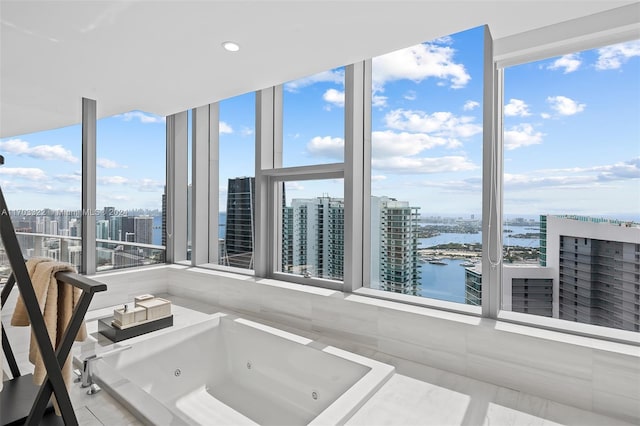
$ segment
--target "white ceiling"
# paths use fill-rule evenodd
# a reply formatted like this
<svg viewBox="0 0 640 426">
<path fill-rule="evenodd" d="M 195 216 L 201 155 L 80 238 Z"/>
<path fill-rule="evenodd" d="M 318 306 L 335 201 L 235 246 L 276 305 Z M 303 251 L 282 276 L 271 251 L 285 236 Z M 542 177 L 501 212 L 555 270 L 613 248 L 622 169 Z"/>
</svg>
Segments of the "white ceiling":
<svg viewBox="0 0 640 426">
<path fill-rule="evenodd" d="M 133 110 L 142 110 L 163 116 L 247 92 L 260 89 L 487 23 L 496 39 L 632 3 L 638 1 L 596 0 L 536 1 L 509 0 L 337 1 L 269 1 L 52 1 L 2 1 L 0 5 L 0 137 L 6 137 L 79 123 L 81 116 L 81 97 L 97 99 L 98 118 Z M 238 42 L 242 47 L 238 53 L 225 52 L 220 46 L 225 39 Z"/>
</svg>

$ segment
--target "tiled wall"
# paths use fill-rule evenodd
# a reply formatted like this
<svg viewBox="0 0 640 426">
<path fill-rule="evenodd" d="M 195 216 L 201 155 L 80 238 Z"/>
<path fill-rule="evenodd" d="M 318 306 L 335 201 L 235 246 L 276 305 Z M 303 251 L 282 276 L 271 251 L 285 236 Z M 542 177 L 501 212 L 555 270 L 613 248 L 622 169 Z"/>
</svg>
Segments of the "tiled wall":
<svg viewBox="0 0 640 426">
<path fill-rule="evenodd" d="M 89 310 L 92 310 L 125 303 L 133 303 L 135 296 L 148 293 L 153 294 L 164 293 L 168 292 L 167 267 L 166 265 L 145 268 L 127 269 L 120 271 L 102 273 L 88 277 L 107 284 L 107 291 L 94 294 Z"/>
<path fill-rule="evenodd" d="M 167 291 L 172 294 L 205 302 L 318 334 L 328 343 L 334 338 L 350 342 L 345 349 L 363 354 L 381 352 L 480 380 L 633 422 L 640 423 L 640 348 L 484 319 L 354 295 L 344 295 L 336 291 L 195 268 L 188 268 L 174 265 L 157 270 L 140 271 L 133 279 L 127 273 L 124 284 L 116 274 L 108 277 L 116 294 L 132 298 L 134 293 Z"/>
</svg>

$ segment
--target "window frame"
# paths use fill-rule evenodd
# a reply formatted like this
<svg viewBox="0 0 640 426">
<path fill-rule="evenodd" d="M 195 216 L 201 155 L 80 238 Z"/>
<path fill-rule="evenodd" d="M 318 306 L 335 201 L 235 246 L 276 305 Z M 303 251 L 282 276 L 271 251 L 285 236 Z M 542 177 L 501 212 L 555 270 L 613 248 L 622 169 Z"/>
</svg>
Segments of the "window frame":
<svg viewBox="0 0 640 426">
<path fill-rule="evenodd" d="M 496 128 L 495 143 L 498 150 L 502 151 L 504 144 L 503 108 L 504 104 L 504 69 L 510 67 L 552 58 L 558 56 L 640 39 L 640 23 L 636 22 L 624 6 L 623 7 L 580 18 L 521 34 L 517 34 L 497 41 L 494 48 L 493 61 L 496 103 L 495 116 Z M 499 299 L 496 314 L 494 318 L 501 321 L 574 335 L 596 338 L 606 341 L 640 345 L 640 335 L 636 332 L 583 323 L 573 322 L 561 319 L 504 310 Z M 494 167 L 500 170 L 500 196 L 497 201 L 496 209 L 502 212 L 503 199 L 502 194 L 503 156 L 494 158 Z M 502 290 L 503 285 L 501 277 L 496 283 L 493 276 L 489 287 Z M 557 288 L 554 292 L 555 305 L 559 297 Z M 499 235 L 501 247 L 503 235 L 501 231 Z M 500 271 L 505 266 L 501 262 Z M 487 191 L 483 183 L 483 192 Z"/>
<path fill-rule="evenodd" d="M 362 268 L 359 277 L 359 285 L 352 288 L 353 293 L 369 297 L 470 315 L 496 318 L 499 304 L 499 290 L 496 286 L 498 281 L 492 281 L 491 288 L 487 288 L 483 274 L 482 306 L 476 306 L 419 296 L 401 294 L 370 288 L 371 246 L 370 226 L 371 204 L 371 143 L 372 131 L 371 127 L 372 59 L 367 59 L 361 63 L 363 76 L 360 80 L 356 80 L 358 74 L 357 70 L 352 82 L 363 85 L 363 96 L 358 98 L 356 89 L 354 99 L 362 99 L 362 106 L 354 108 L 354 117 L 358 117 L 358 109 L 362 110 L 361 126 L 355 127 L 364 129 L 363 147 L 360 151 L 354 152 L 355 162 L 351 170 L 354 174 L 361 173 L 362 177 L 357 188 L 364 197 L 359 201 L 362 214 L 360 232 Z M 482 228 L 487 229 L 489 216 L 487 212 L 493 200 L 487 196 L 484 183 L 489 180 L 492 165 L 490 161 L 497 125 L 493 119 L 493 111 L 498 108 L 493 60 L 493 40 L 486 24 L 484 30 L 483 75 L 483 169 Z M 483 271 L 490 269 L 486 256 L 487 250 L 483 249 L 482 259 Z M 499 215 L 493 213 L 494 230 L 497 226 Z M 483 232 L 483 247 L 488 247 L 484 240 L 488 232 Z M 345 80 L 345 90 L 348 90 L 350 79 Z M 345 108 L 348 108 L 348 97 L 345 97 Z M 354 121 L 345 120 L 345 127 Z M 489 305 L 489 297 L 496 299 Z M 347 164 L 345 174 L 351 169 Z M 362 163 L 357 162 L 359 158 L 365 159 Z M 345 203 L 348 196 L 345 190 Z M 348 159 L 345 154 L 345 164 Z M 345 178 L 345 188 L 347 183 Z"/>
<path fill-rule="evenodd" d="M 279 271 L 281 262 L 282 214 L 281 204 L 282 198 L 282 183 L 296 181 L 307 181 L 333 179 L 344 179 L 345 163 L 330 163 L 328 164 L 282 168 L 263 171 L 263 179 L 266 179 L 268 188 L 269 222 L 272 226 L 268 230 L 270 244 L 272 248 L 268 252 L 268 261 L 270 273 L 266 277 L 274 279 L 342 291 L 344 286 L 343 281 L 314 277 L 306 277 L 296 274 L 291 274 Z"/>
<path fill-rule="evenodd" d="M 624 7 L 493 41 L 489 27 L 485 25 L 483 80 L 483 164 L 482 207 L 483 250 L 482 307 L 474 306 L 416 296 L 402 295 L 369 288 L 370 247 L 371 143 L 371 59 L 345 66 L 345 162 L 282 168 L 282 85 L 270 87 L 256 92 L 255 209 L 254 274 L 256 278 L 269 278 L 339 290 L 346 294 L 359 295 L 490 319 L 610 341 L 640 344 L 638 333 L 507 311 L 502 310 L 502 267 L 503 147 L 504 67 L 638 38 L 639 25 Z M 273 253 L 281 225 L 279 221 L 277 187 L 285 181 L 336 178 L 344 178 L 345 222 L 345 271 L 343 284 L 337 286 L 333 280 L 297 277 L 277 271 Z M 168 200 L 185 199 L 184 189 L 172 183 L 168 193 L 176 191 Z M 182 180 L 181 168 L 186 168 L 186 153 L 169 158 L 184 158 L 184 164 L 175 164 L 172 172 Z M 174 206 L 171 217 L 186 221 L 178 206 Z M 191 262 L 191 265 L 227 270 L 224 266 Z M 184 260 L 175 255 L 182 247 L 173 247 L 173 262 Z M 216 187 L 210 189 L 208 196 L 218 196 Z M 217 226 L 208 234 L 217 236 Z M 180 229 L 174 221 L 172 229 Z M 168 248 L 167 262 L 171 261 Z M 174 121 L 168 118 L 167 126 Z M 219 172 L 210 168 L 209 173 Z"/>
</svg>

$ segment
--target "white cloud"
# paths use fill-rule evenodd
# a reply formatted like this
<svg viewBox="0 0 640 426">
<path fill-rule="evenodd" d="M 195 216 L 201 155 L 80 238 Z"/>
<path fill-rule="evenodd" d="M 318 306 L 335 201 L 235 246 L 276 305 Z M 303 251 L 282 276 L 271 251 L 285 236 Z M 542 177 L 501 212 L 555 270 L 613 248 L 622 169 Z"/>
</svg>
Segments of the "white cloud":
<svg viewBox="0 0 640 426">
<path fill-rule="evenodd" d="M 425 188 L 425 187 L 438 189 L 439 193 L 472 193 L 477 194 L 482 192 L 482 177 L 473 177 L 459 180 L 437 180 L 433 179 L 425 180 L 419 182 L 420 187 Z M 479 170 L 479 167 L 475 168 Z"/>
<path fill-rule="evenodd" d="M 341 160 L 344 158 L 344 139 L 337 137 L 333 137 L 327 136 L 323 137 L 317 136 L 312 139 L 307 145 L 307 149 L 312 155 L 317 156 L 331 158 Z"/>
<path fill-rule="evenodd" d="M 119 185 L 124 184 L 129 182 L 130 181 L 126 178 L 121 176 L 105 176 L 97 179 L 98 183 L 105 185 Z"/>
<path fill-rule="evenodd" d="M 153 180 L 154 179 L 142 178 L 138 183 L 138 191 L 145 192 L 156 192 L 162 190 L 164 187 L 164 183 L 159 181 Z"/>
<path fill-rule="evenodd" d="M 559 169 L 549 169 L 535 170 L 529 173 L 515 174 L 511 174 L 505 173 L 504 178 L 505 187 L 510 189 L 554 188 L 558 189 L 577 188 L 584 188 L 591 189 L 604 183 L 608 183 L 640 179 L 640 156 L 630 160 L 607 165 L 600 165 L 589 167 L 582 167 Z"/>
<path fill-rule="evenodd" d="M 123 202 L 130 201 L 131 199 L 132 198 L 128 195 L 110 193 L 112 194 L 102 194 L 102 196 L 105 200 L 110 201 Z"/>
<path fill-rule="evenodd" d="M 304 190 L 304 186 L 298 182 L 292 182 L 288 181 L 290 182 L 285 182 L 285 189 L 287 192 L 290 191 L 300 191 Z"/>
<path fill-rule="evenodd" d="M 387 106 L 387 101 L 388 97 L 374 94 L 372 97 L 372 105 L 373 107 L 382 108 Z"/>
<path fill-rule="evenodd" d="M 453 37 L 449 36 L 443 36 L 433 40 L 432 39 L 432 43 L 437 44 L 451 45 L 454 41 Z"/>
<path fill-rule="evenodd" d="M 446 172 L 451 171 L 471 170 L 478 167 L 463 156 L 450 156 L 438 158 L 426 158 L 417 156 L 424 151 L 438 146 L 453 147 L 458 146 L 458 142 L 448 138 L 433 136 L 423 133 L 395 132 L 391 130 L 372 132 L 372 166 L 378 170 L 385 170 L 397 173 L 413 173 L 417 174 Z M 336 137 L 318 137 L 312 139 L 307 145 L 307 149 L 313 156 L 342 160 L 344 153 L 344 139 Z M 384 175 L 375 174 L 372 178 L 373 181 L 387 179 Z"/>
<path fill-rule="evenodd" d="M 619 162 L 612 165 L 600 166 L 592 169 L 599 172 L 599 180 L 603 181 L 633 179 L 640 179 L 640 157 L 637 157 L 625 162 Z"/>
<path fill-rule="evenodd" d="M 289 82 L 284 85 L 284 89 L 289 92 L 298 92 L 299 89 L 321 82 L 327 82 L 339 84 L 344 84 L 344 70 L 329 70 L 331 71 L 326 71 L 303 78 Z"/>
<path fill-rule="evenodd" d="M 511 150 L 526 146 L 534 145 L 542 143 L 542 138 L 544 134 L 540 132 L 536 132 L 531 124 L 523 123 L 504 131 L 504 146 L 506 150 Z"/>
<path fill-rule="evenodd" d="M 229 134 L 233 133 L 233 130 L 231 126 L 225 122 L 224 121 L 220 121 L 219 124 L 219 134 Z"/>
<path fill-rule="evenodd" d="M 603 70 L 618 69 L 632 57 L 640 56 L 640 40 L 636 40 L 630 42 L 622 43 L 598 49 L 598 54 L 599 56 L 595 66 L 597 70 Z"/>
<path fill-rule="evenodd" d="M 70 187 L 66 186 L 60 187 L 56 187 L 50 184 L 40 181 L 16 182 L 15 177 L 12 177 L 12 179 L 7 181 L 1 180 L 0 181 L 2 188 L 5 193 L 32 194 L 42 194 L 48 196 L 58 194 L 67 194 L 69 193 L 78 192 L 75 187 Z"/>
<path fill-rule="evenodd" d="M 550 119 L 551 117 L 551 115 L 547 113 L 541 113 L 540 116 L 541 118 L 546 119 Z"/>
<path fill-rule="evenodd" d="M 247 137 L 245 136 L 250 136 L 254 134 L 254 133 L 253 129 L 247 127 L 243 127 L 240 132 L 241 135 Z"/>
<path fill-rule="evenodd" d="M 480 105 L 479 102 L 470 100 L 466 101 L 463 107 L 463 110 L 468 111 L 472 110 L 476 108 Z"/>
<path fill-rule="evenodd" d="M 592 176 L 543 176 L 538 170 L 537 174 L 514 174 L 504 173 L 504 185 L 507 190 L 526 189 L 547 187 L 546 188 L 552 187 L 557 189 L 564 188 L 588 188 L 596 181 Z"/>
<path fill-rule="evenodd" d="M 0 169 L 0 175 L 10 176 L 14 178 L 20 178 L 35 181 L 39 181 L 47 179 L 46 173 L 42 169 L 36 168 L 15 168 L 2 166 Z"/>
<path fill-rule="evenodd" d="M 340 107 L 344 107 L 345 93 L 332 88 L 327 90 L 323 95 L 323 100 L 336 106 Z"/>
<path fill-rule="evenodd" d="M 547 101 L 550 105 L 551 108 L 559 114 L 565 116 L 569 116 L 574 115 L 584 110 L 587 104 L 582 104 L 570 98 L 563 96 L 553 96 L 551 97 L 547 97 Z"/>
<path fill-rule="evenodd" d="M 135 119 L 139 120 L 140 123 L 146 124 L 161 123 L 165 123 L 166 118 L 158 115 L 146 113 L 141 111 L 132 111 L 121 114 L 114 116 L 121 118 L 125 121 L 131 121 Z"/>
<path fill-rule="evenodd" d="M 372 132 L 372 156 L 379 158 L 383 158 L 393 156 L 411 156 L 416 155 L 426 150 L 439 146 L 450 148 L 459 147 L 459 141 L 442 137 L 432 136 L 422 133 L 396 132 L 389 130 L 384 131 L 376 131 Z"/>
<path fill-rule="evenodd" d="M 387 177 L 383 175 L 372 175 L 371 178 L 371 180 L 375 182 L 378 181 L 383 181 L 387 179 Z"/>
<path fill-rule="evenodd" d="M 393 157 L 372 159 L 372 167 L 377 170 L 383 170 L 403 174 L 427 174 L 453 172 L 467 171 L 479 168 L 466 158 L 461 156 L 446 156 L 444 157 L 429 158 L 421 157 Z"/>
<path fill-rule="evenodd" d="M 70 174 L 56 175 L 54 178 L 57 180 L 65 182 L 69 182 L 69 181 L 73 182 L 77 182 L 81 181 L 82 175 L 81 177 L 81 173 L 73 173 L 75 174 Z"/>
<path fill-rule="evenodd" d="M 74 163 L 78 162 L 78 158 L 74 157 L 71 151 L 66 149 L 61 145 L 39 145 L 31 147 L 29 143 L 20 139 L 11 139 L 6 141 L 0 142 L 0 151 L 10 154 L 27 156 L 33 158 L 45 160 L 56 160 Z"/>
<path fill-rule="evenodd" d="M 404 99 L 412 101 L 413 100 L 417 99 L 417 94 L 414 90 L 410 90 L 403 95 Z"/>
<path fill-rule="evenodd" d="M 465 87 L 471 78 L 462 63 L 455 63 L 454 58 L 455 50 L 449 46 L 439 45 L 435 43 L 424 43 L 373 58 L 373 77 L 374 89 L 382 91 L 386 82 L 395 80 L 406 79 L 418 82 L 430 78 L 435 78 L 449 83 L 450 87 L 456 89 Z"/>
<path fill-rule="evenodd" d="M 121 165 L 114 161 L 106 158 L 98 158 L 96 161 L 98 167 L 103 168 L 109 169 L 118 168 L 127 168 L 127 166 Z"/>
<path fill-rule="evenodd" d="M 425 133 L 443 137 L 454 138 L 460 137 L 467 138 L 482 132 L 482 127 L 474 123 L 474 117 L 462 116 L 458 117 L 450 112 L 435 112 L 431 114 L 421 111 L 407 110 L 399 109 L 388 112 L 385 117 L 385 123 L 391 129 Z M 460 145 L 459 141 L 452 140 L 452 147 Z"/>
<path fill-rule="evenodd" d="M 576 71 L 580 66 L 582 62 L 578 53 L 571 53 L 563 56 L 557 59 L 550 65 L 546 68 L 552 70 L 563 69 L 563 73 L 566 74 Z"/>
<path fill-rule="evenodd" d="M 520 116 L 522 117 L 531 115 L 528 109 L 529 107 L 523 100 L 515 99 L 511 98 L 508 103 L 504 105 L 504 116 Z"/>
</svg>

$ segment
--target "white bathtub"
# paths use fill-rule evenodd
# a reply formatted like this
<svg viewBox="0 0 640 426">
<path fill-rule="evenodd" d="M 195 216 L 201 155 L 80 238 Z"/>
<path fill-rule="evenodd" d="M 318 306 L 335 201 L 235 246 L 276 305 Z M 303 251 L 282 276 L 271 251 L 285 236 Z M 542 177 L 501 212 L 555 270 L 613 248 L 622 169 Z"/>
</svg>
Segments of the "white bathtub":
<svg viewBox="0 0 640 426">
<path fill-rule="evenodd" d="M 202 323 L 179 329 L 135 343 L 132 349 L 95 361 L 94 380 L 129 408 L 144 421 L 155 424 L 173 424 L 236 425 L 251 424 L 274 425 L 331 425 L 344 423 L 394 373 L 394 367 L 329 346 L 324 346 L 305 338 L 243 319 L 217 314 Z"/>
</svg>

